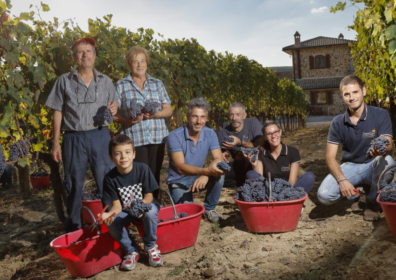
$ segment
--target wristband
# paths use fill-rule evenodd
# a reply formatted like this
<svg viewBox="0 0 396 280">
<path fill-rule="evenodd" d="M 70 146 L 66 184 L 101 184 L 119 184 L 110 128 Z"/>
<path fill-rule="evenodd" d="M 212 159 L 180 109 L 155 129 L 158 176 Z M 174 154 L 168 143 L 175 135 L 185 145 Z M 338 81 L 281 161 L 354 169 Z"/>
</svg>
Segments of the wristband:
<svg viewBox="0 0 396 280">
<path fill-rule="evenodd" d="M 243 142 L 239 137 L 240 143 L 236 146 L 241 147 L 242 147 L 242 142 Z"/>
<path fill-rule="evenodd" d="M 337 181 L 338 184 L 343 181 L 344 181 L 349 179 L 344 178 L 346 179 L 344 179 Z"/>
</svg>

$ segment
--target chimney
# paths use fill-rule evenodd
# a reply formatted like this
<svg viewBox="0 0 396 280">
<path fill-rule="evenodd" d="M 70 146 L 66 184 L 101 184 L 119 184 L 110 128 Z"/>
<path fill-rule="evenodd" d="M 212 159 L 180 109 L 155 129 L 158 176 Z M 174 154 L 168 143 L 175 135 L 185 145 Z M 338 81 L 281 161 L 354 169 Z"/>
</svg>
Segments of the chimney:
<svg viewBox="0 0 396 280">
<path fill-rule="evenodd" d="M 295 41 L 295 45 L 301 45 L 300 36 L 300 35 L 297 30 L 296 33 L 294 35 Z"/>
<path fill-rule="evenodd" d="M 341 32 L 340 35 L 339 34 L 338 39 L 344 39 L 344 36 Z"/>
</svg>

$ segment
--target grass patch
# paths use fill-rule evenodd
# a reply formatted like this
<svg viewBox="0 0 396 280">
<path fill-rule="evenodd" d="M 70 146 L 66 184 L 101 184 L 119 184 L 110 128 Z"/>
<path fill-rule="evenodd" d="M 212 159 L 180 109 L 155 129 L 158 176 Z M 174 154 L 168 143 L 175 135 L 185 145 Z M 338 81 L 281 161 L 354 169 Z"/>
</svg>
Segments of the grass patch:
<svg viewBox="0 0 396 280">
<path fill-rule="evenodd" d="M 186 269 L 186 264 L 182 264 L 182 265 L 176 267 L 167 274 L 166 277 L 171 277 L 179 275 Z"/>
<path fill-rule="evenodd" d="M 218 234 L 222 233 L 222 229 L 220 225 L 220 223 L 218 220 L 216 223 L 215 221 L 212 225 L 211 223 L 211 229 L 213 233 L 217 233 Z"/>
</svg>

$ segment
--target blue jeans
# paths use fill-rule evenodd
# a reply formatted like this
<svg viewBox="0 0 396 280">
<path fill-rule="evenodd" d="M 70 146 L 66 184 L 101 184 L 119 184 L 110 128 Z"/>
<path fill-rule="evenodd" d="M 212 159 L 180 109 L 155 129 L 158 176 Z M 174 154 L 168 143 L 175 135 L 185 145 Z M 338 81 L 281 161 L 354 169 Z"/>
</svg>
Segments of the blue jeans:
<svg viewBox="0 0 396 280">
<path fill-rule="evenodd" d="M 118 242 L 126 255 L 130 254 L 135 251 L 135 247 L 132 246 L 132 242 L 129 237 L 127 231 L 124 226 L 127 224 L 137 221 L 143 222 L 144 229 L 145 233 L 143 237 L 143 242 L 146 249 L 150 249 L 154 247 L 157 239 L 156 232 L 157 234 L 158 214 L 158 209 L 155 204 L 151 203 L 152 208 L 149 212 L 144 213 L 142 218 L 137 218 L 130 215 L 125 212 L 122 212 L 114 218 L 114 222 L 108 226 L 109 231 L 114 239 Z"/>
<path fill-rule="evenodd" d="M 348 162 L 341 165 L 341 169 L 344 175 L 352 185 L 356 186 L 364 184 L 371 185 L 370 192 L 366 197 L 369 202 L 376 203 L 377 194 L 379 190 L 377 184 L 380 176 L 383 170 L 394 163 L 394 161 L 390 155 L 385 157 L 381 156 L 377 157 L 369 163 L 359 164 Z M 329 173 L 320 186 L 317 195 L 318 199 L 322 204 L 329 205 L 333 204 L 342 198 L 340 190 L 335 178 Z M 393 179 L 395 168 L 393 168 L 385 173 L 383 180 L 389 183 Z M 359 196 L 347 197 L 350 200 L 357 198 Z"/>
<path fill-rule="evenodd" d="M 180 179 L 168 182 L 168 187 L 173 200 L 174 200 L 175 204 L 189 203 L 193 203 L 193 192 L 184 193 L 192 185 L 199 176 L 186 176 Z M 207 191 L 203 207 L 207 210 L 214 210 L 218 203 L 220 196 L 224 183 L 224 175 L 218 177 L 210 176 L 208 182 L 206 186 Z"/>
</svg>

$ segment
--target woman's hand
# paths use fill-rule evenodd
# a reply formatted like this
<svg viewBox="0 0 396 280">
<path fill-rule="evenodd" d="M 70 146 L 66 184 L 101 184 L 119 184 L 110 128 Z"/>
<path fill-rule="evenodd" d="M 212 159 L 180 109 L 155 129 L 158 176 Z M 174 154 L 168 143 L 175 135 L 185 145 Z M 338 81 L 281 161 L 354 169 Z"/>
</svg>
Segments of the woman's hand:
<svg viewBox="0 0 396 280">
<path fill-rule="evenodd" d="M 155 109 L 157 110 L 155 114 L 147 113 L 143 113 L 143 119 L 146 120 L 150 119 L 157 118 L 158 110 L 159 109 Z"/>
<path fill-rule="evenodd" d="M 253 168 L 254 170 L 254 166 L 255 168 L 258 164 L 258 160 L 256 158 L 256 161 L 252 161 L 252 159 L 254 155 L 253 153 L 246 154 L 244 151 L 243 154 L 249 161 Z"/>
</svg>

